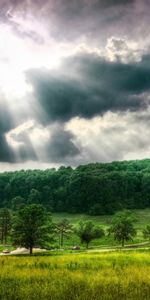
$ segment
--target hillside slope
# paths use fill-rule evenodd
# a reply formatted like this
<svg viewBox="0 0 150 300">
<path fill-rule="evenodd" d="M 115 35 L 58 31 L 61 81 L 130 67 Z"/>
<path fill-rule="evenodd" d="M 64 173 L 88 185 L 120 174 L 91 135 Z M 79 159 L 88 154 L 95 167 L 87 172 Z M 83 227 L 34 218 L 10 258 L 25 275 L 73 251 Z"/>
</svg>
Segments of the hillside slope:
<svg viewBox="0 0 150 300">
<path fill-rule="evenodd" d="M 75 169 L 68 167 L 61 167 L 57 170 L 53 169 L 48 169 L 44 171 L 40 170 L 32 170 L 0 173 L 0 207 L 6 206 L 15 210 L 16 209 L 25 203 L 41 203 L 53 212 L 86 213 L 93 215 L 106 214 L 110 214 L 118 210 L 125 208 L 131 209 L 146 208 L 150 207 L 150 159 L 145 160 L 116 162 L 103 164 L 101 163 L 91 164 L 80 166 Z"/>
</svg>

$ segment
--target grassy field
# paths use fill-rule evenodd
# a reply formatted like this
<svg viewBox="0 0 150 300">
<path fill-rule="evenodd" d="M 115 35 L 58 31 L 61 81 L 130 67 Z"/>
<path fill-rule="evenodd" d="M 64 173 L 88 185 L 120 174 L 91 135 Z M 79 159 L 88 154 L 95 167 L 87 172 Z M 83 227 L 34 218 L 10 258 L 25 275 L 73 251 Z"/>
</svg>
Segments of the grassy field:
<svg viewBox="0 0 150 300">
<path fill-rule="evenodd" d="M 52 214 L 52 219 L 54 222 L 58 222 L 65 218 L 67 218 L 74 227 L 76 227 L 79 222 L 82 221 L 91 221 L 96 225 L 98 225 L 102 227 L 106 233 L 111 223 L 113 216 L 106 215 L 102 216 L 92 216 L 81 214 L 54 213 L 56 214 Z M 137 228 L 137 235 L 134 239 L 133 241 L 129 241 L 126 245 L 130 245 L 147 242 L 143 237 L 142 230 L 149 224 L 150 226 L 150 209 L 146 209 L 142 210 L 135 210 L 132 212 L 136 215 L 137 221 L 135 224 L 136 230 Z M 90 248 L 106 248 L 119 247 L 119 246 L 118 242 L 113 239 L 113 236 L 107 236 L 107 233 L 104 238 L 93 240 L 90 244 Z M 74 246 L 79 245 L 83 250 L 86 246 L 82 245 L 81 245 L 79 237 L 74 233 L 73 233 L 69 235 L 64 237 L 64 248 L 71 248 Z M 48 243 L 46 247 L 49 249 L 52 247 L 55 248 L 59 248 L 59 236 L 55 236 L 55 241 L 52 243 Z M 6 248 L 10 250 L 16 249 L 15 248 L 11 246 L 11 239 L 8 241 L 9 245 L 0 245 L 0 251 L 1 253 Z"/>
<path fill-rule="evenodd" d="M 66 218 L 75 226 L 81 221 L 91 221 L 97 225 L 99 225 L 106 231 L 109 226 L 110 226 L 111 222 L 113 216 L 107 216 L 109 215 L 103 216 L 91 216 L 80 214 L 74 214 L 60 213 L 56 214 L 56 213 L 52 215 L 52 217 L 54 222 L 58 222 L 63 219 Z M 129 244 L 136 243 L 140 243 L 145 241 L 143 238 L 142 230 L 149 224 L 150 224 L 150 209 L 146 209 L 142 210 L 133 210 L 133 214 L 134 212 L 138 221 L 134 224 L 137 230 L 137 235 L 134 239 L 133 242 L 129 242 Z M 105 238 L 94 240 L 91 244 L 91 246 L 96 247 L 101 246 L 99 247 L 110 246 L 116 246 L 119 244 L 115 241 L 114 241 L 112 237 L 103 237 Z M 69 237 L 64 239 L 65 243 L 66 246 L 79 245 L 80 243 L 79 239 L 76 235 L 72 235 Z"/>
<path fill-rule="evenodd" d="M 91 221 L 98 225 L 100 224 L 103 228 L 107 228 L 110 224 L 113 216 L 106 215 L 98 216 L 92 216 L 81 214 L 77 214 L 59 213 L 54 213 L 53 215 L 52 213 L 53 220 L 56 222 L 60 221 L 62 219 L 66 218 L 74 225 L 78 224 L 81 221 Z M 144 209 L 142 210 L 132 210 L 132 212 L 136 215 L 137 219 L 137 223 L 136 226 L 141 229 L 145 227 L 150 221 L 150 209 Z"/>
<path fill-rule="evenodd" d="M 124 253 L 120 252 L 100 254 L 101 253 L 85 253 L 57 255 L 50 256 L 16 257 L 6 256 L 8 257 L 0 257 L 0 299 L 5 300 L 63 300 L 150 300 L 150 251 L 133 251 Z"/>
</svg>

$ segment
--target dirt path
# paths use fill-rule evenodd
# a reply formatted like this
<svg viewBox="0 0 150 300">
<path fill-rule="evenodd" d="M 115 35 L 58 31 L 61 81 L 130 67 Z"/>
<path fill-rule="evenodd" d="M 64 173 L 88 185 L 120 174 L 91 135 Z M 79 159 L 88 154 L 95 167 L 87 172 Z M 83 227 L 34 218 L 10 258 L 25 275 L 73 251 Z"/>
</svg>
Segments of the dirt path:
<svg viewBox="0 0 150 300">
<path fill-rule="evenodd" d="M 9 253 L 0 253 L 1 256 L 10 255 L 20 255 L 29 254 L 29 250 L 25 248 L 17 248 L 17 249 L 12 251 Z M 33 249 L 33 253 L 43 252 L 46 251 L 45 249 L 35 248 Z"/>
</svg>

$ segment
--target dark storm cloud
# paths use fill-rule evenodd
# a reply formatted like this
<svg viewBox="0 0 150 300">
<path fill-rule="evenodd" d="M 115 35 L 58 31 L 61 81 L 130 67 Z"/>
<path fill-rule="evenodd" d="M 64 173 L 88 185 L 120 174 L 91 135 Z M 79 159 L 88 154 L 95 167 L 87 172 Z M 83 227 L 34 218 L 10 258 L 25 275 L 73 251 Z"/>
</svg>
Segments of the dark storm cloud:
<svg viewBox="0 0 150 300">
<path fill-rule="evenodd" d="M 57 124 L 57 126 L 53 129 L 52 133 L 51 138 L 48 144 L 47 143 L 46 152 L 47 152 L 46 157 L 47 161 L 58 162 L 62 162 L 69 158 L 70 157 L 74 157 L 81 153 L 80 152 L 79 150 L 73 142 L 74 136 L 70 131 L 63 129 L 63 126 L 59 124 Z"/>
<path fill-rule="evenodd" d="M 12 128 L 13 128 L 14 123 L 11 117 L 11 115 L 9 111 L 9 109 L 3 96 L 1 94 L 0 99 L 0 161 L 5 162 L 11 162 L 15 160 L 13 151 L 9 145 L 8 144 L 5 134 Z"/>
<path fill-rule="evenodd" d="M 36 152 L 35 150 L 31 140 L 30 135 L 30 133 L 32 137 L 32 130 L 34 130 L 38 124 L 34 125 L 30 128 L 25 128 L 19 133 L 15 131 L 14 130 L 11 134 L 11 138 L 13 141 L 18 143 L 17 152 L 16 154 L 17 158 L 16 162 L 22 162 L 30 160 L 34 161 L 53 162 L 61 162 L 68 159 L 70 157 L 74 157 L 81 153 L 74 143 L 74 139 L 75 139 L 74 135 L 69 131 L 65 129 L 63 124 L 58 123 L 53 125 L 49 129 L 43 127 L 43 132 L 45 129 L 50 131 L 50 138 L 49 138 L 43 142 L 41 141 L 41 145 L 38 146 L 39 148 L 36 147 Z"/>
<path fill-rule="evenodd" d="M 31 0 L 32 1 L 25 0 L 19 1 L 21 0 L 0 0 L 0 5 L 1 9 L 7 8 L 10 7 L 15 10 L 26 10 L 34 8 L 43 9 L 46 5 L 46 7 L 55 8 L 55 7 L 61 11 L 66 11 L 66 10 L 74 12 L 76 12 L 76 9 L 81 8 L 85 6 L 96 7 L 107 7 L 119 5 L 125 5 L 130 4 L 136 2 L 135 0 L 71 0 L 73 1 L 65 0 L 35 0 L 37 1 Z"/>
<path fill-rule="evenodd" d="M 8 144 L 6 140 L 5 135 L 0 133 L 0 162 L 15 162 L 15 159 L 13 151 L 11 148 Z"/>
<path fill-rule="evenodd" d="M 37 158 L 31 142 L 29 138 L 26 133 L 19 134 L 18 136 L 12 134 L 11 137 L 14 141 L 20 143 L 18 149 L 18 158 L 17 160 L 16 154 L 10 143 L 8 141 L 6 137 L 9 132 L 17 126 L 21 124 L 19 118 L 16 122 L 13 117 L 10 109 L 5 98 L 2 94 L 0 97 L 0 162 L 5 162 L 16 163 L 18 159 L 22 161 L 26 161 L 30 158 L 32 160 L 36 160 Z M 24 119 L 21 120 L 25 121 Z"/>
<path fill-rule="evenodd" d="M 13 130 L 18 124 L 13 121 L 9 108 L 6 103 L 6 100 L 2 98 L 0 102 L 0 162 L 4 162 L 15 163 L 30 161 L 37 161 L 41 159 L 37 156 L 36 152 L 33 146 L 32 142 L 30 138 L 30 134 L 34 128 L 34 126 L 29 129 L 24 128 L 20 132 Z M 72 133 L 68 131 L 63 128 L 63 124 L 56 124 L 51 130 L 51 139 L 46 142 L 43 146 L 44 147 L 42 151 L 45 154 L 41 157 L 42 161 L 49 162 L 47 161 L 57 162 L 61 162 L 69 157 L 74 157 L 79 154 L 79 150 L 74 143 L 74 137 Z M 15 151 L 11 145 L 7 140 L 6 136 L 8 133 L 12 141 L 18 145 Z M 38 126 L 38 124 L 35 125 Z"/>
<path fill-rule="evenodd" d="M 65 122 L 75 117 L 92 118 L 95 116 L 102 115 L 109 111 L 115 112 L 118 111 L 129 111 L 144 110 L 148 104 L 142 94 L 150 91 L 150 57 L 144 57 L 141 62 L 130 64 L 126 64 L 119 62 L 109 62 L 94 54 L 82 54 L 66 59 L 62 66 L 62 69 L 57 71 L 35 70 L 31 70 L 26 73 L 29 81 L 33 86 L 35 95 L 41 107 L 41 114 L 39 117 L 43 122 L 47 123 L 55 121 L 61 121 Z"/>
<path fill-rule="evenodd" d="M 107 39 L 113 38 L 113 47 L 118 50 L 114 56 L 117 62 L 110 62 L 93 54 L 82 54 L 66 59 L 59 71 L 33 70 L 27 72 L 27 77 L 34 89 L 34 101 L 31 96 L 29 101 L 33 101 L 30 111 L 24 112 L 22 108 L 10 112 L 5 102 L 0 100 L 0 162 L 14 162 L 40 159 L 32 143 L 28 129 L 18 134 L 17 130 L 10 135 L 17 148 L 14 152 L 7 138 L 7 133 L 16 127 L 26 122 L 30 119 L 36 119 L 38 128 L 38 123 L 42 123 L 44 129 L 52 126 L 51 139 L 43 145 L 43 156 L 41 161 L 63 162 L 75 160 L 77 164 L 82 162 L 81 140 L 80 151 L 76 145 L 75 137 L 71 132 L 64 129 L 64 124 L 75 117 L 90 119 L 96 116 L 104 116 L 108 112 L 121 112 L 134 113 L 144 112 L 149 104 L 148 96 L 150 87 L 150 56 L 144 57 L 140 62 L 134 63 L 134 52 L 131 48 L 129 53 L 124 41 L 124 36 L 137 42 L 141 58 L 146 39 L 149 43 L 149 1 L 143 0 L 54 0 L 0 0 L 0 22 L 9 25 L 14 33 L 23 38 L 30 38 L 36 43 L 49 45 L 52 37 L 58 44 L 65 41 L 67 45 L 73 42 L 73 47 L 83 42 L 88 48 L 96 46 L 101 49 L 105 46 Z M 132 134 L 136 131 L 136 123 L 133 129 L 131 125 L 131 140 L 124 141 L 123 147 L 119 151 L 120 140 L 125 130 L 121 134 L 118 129 L 106 130 L 102 136 L 102 129 L 99 134 L 100 138 L 95 144 L 104 144 L 103 152 L 100 156 L 98 148 L 95 158 L 95 145 L 91 144 L 91 155 L 87 145 L 85 157 L 89 161 L 96 159 L 106 160 L 123 158 L 125 148 L 126 154 L 131 143 L 135 144 L 138 139 L 139 129 L 134 141 Z M 119 136 L 112 155 L 112 147 L 118 132 Z M 123 51 L 127 52 L 124 62 L 130 60 L 130 63 L 122 63 Z M 146 143 L 142 140 L 141 144 L 137 144 L 137 148 L 143 147 Z M 14 124 L 11 113 L 19 119 Z M 87 141 L 95 141 L 89 134 Z M 126 123 L 127 130 L 130 131 L 130 125 Z M 41 24 L 41 32 L 36 26 L 35 26 Z M 126 59 L 129 54 L 131 59 Z M 138 42 L 142 36 L 142 42 Z M 111 140 L 108 148 L 108 140 Z"/>
</svg>

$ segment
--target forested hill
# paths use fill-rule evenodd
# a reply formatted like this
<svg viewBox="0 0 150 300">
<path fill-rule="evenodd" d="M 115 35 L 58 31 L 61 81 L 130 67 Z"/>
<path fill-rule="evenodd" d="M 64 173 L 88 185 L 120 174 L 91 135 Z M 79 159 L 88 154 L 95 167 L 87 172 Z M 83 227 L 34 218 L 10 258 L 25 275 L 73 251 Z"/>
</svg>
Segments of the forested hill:
<svg viewBox="0 0 150 300">
<path fill-rule="evenodd" d="M 53 169 L 48 169 L 44 171 L 40 170 L 34 170 L 10 172 L 0 173 L 0 207 L 7 207 L 15 210 L 26 203 L 41 203 L 47 207 L 50 211 L 55 212 L 87 213 L 95 215 L 96 214 L 103 214 L 112 213 L 119 209 L 128 208 L 143 208 L 150 207 L 150 159 L 147 160 L 116 162 L 104 164 L 101 163 L 91 164 L 80 166 L 73 170 L 71 167 L 61 167 L 57 170 Z"/>
</svg>

